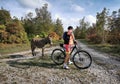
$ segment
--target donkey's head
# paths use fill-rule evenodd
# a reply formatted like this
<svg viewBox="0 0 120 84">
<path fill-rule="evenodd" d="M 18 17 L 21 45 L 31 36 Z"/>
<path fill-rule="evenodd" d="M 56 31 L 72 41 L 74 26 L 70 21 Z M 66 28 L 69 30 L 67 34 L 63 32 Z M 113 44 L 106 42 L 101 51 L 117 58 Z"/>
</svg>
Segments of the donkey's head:
<svg viewBox="0 0 120 84">
<path fill-rule="evenodd" d="M 54 44 L 52 43 L 52 39 L 51 35 L 48 35 L 47 40 L 50 45 Z"/>
</svg>

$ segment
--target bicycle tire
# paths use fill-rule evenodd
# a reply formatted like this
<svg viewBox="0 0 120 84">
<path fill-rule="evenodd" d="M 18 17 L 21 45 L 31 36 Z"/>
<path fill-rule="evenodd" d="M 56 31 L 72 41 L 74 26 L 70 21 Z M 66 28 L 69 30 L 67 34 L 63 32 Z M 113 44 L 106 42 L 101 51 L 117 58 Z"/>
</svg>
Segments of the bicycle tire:
<svg viewBox="0 0 120 84">
<path fill-rule="evenodd" d="M 91 65 L 92 64 L 92 58 L 91 55 L 87 51 L 81 50 L 78 51 L 73 55 L 73 59 L 72 60 L 73 60 L 73 63 L 76 67 L 80 69 L 86 69 L 89 68 Z M 90 62 L 87 65 L 83 66 L 83 64 L 80 62 L 86 59 L 83 58 L 86 56 L 90 59 L 88 61 Z M 83 53 L 85 53 L 83 54 Z M 86 54 L 84 55 L 84 54 Z M 79 55 L 79 57 L 78 56 Z M 83 57 L 82 57 L 83 56 Z"/>
<path fill-rule="evenodd" d="M 52 51 L 51 58 L 55 64 L 60 65 L 62 65 L 64 63 L 65 55 L 64 51 L 60 49 L 55 49 Z M 57 53 L 58 52 L 60 53 Z"/>
</svg>

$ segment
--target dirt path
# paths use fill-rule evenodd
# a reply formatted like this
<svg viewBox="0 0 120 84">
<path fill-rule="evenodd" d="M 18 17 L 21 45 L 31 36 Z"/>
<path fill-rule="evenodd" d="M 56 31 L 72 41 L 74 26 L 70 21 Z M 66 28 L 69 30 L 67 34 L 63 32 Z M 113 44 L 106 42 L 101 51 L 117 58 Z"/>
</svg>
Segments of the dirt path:
<svg viewBox="0 0 120 84">
<path fill-rule="evenodd" d="M 89 68 L 91 69 L 88 69 L 90 73 L 94 73 L 92 74 L 97 75 L 97 80 L 98 80 L 100 84 L 119 84 L 120 82 L 120 61 L 118 61 L 111 56 L 110 56 L 107 54 L 99 52 L 93 49 L 89 48 L 84 44 L 80 42 L 79 43 L 80 47 L 84 50 L 88 51 L 91 55 L 93 59 L 93 63 L 91 67 Z"/>
<path fill-rule="evenodd" d="M 40 49 L 37 50 L 37 55 L 38 56 L 34 57 L 31 55 L 31 51 L 26 51 L 17 53 L 9 54 L 10 58 L 8 59 L 0 59 L 0 78 L 1 84 L 23 84 L 120 84 L 120 61 L 118 61 L 112 58 L 108 55 L 104 53 L 99 52 L 93 49 L 89 48 L 84 44 L 80 42 L 79 43 L 80 47 L 84 50 L 88 51 L 92 56 L 93 60 L 92 66 L 89 68 L 85 70 L 78 70 L 74 65 L 70 65 L 71 69 L 70 70 L 66 70 L 62 69 L 62 66 L 56 66 L 51 60 L 49 56 L 50 56 L 49 54 L 51 53 L 53 49 L 58 48 L 56 47 L 47 48 L 45 54 L 47 54 L 49 55 L 42 59 L 40 58 L 39 60 L 39 56 L 41 56 Z"/>
<path fill-rule="evenodd" d="M 13 61 L 11 60 L 15 61 L 13 60 L 19 60 L 28 59 L 40 57 L 42 56 L 41 51 L 42 53 L 42 50 L 37 48 L 35 51 L 37 54 L 36 56 L 32 56 L 31 51 L 32 50 L 18 52 L 4 55 L 5 56 L 9 56 L 9 58 L 1 59 L 0 58 L 0 62 Z M 48 54 L 52 53 L 52 49 L 53 50 L 56 48 L 58 48 L 58 46 L 53 46 L 55 47 L 48 47 L 45 49 L 45 53 L 43 54 Z"/>
</svg>

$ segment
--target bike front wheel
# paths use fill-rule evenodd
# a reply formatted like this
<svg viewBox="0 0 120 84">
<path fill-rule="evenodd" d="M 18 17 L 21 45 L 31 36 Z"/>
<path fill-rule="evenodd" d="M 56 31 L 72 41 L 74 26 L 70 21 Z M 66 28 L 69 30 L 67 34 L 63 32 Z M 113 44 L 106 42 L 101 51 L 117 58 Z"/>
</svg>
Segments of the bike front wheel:
<svg viewBox="0 0 120 84">
<path fill-rule="evenodd" d="M 57 49 L 53 50 L 53 51 L 51 55 L 51 58 L 55 64 L 60 65 L 62 65 L 64 63 L 65 55 L 64 51 L 60 49 Z"/>
<path fill-rule="evenodd" d="M 92 59 L 91 55 L 87 52 L 82 50 L 78 51 L 73 55 L 73 62 L 76 67 L 80 69 L 85 69 L 90 67 L 92 63 Z"/>
</svg>

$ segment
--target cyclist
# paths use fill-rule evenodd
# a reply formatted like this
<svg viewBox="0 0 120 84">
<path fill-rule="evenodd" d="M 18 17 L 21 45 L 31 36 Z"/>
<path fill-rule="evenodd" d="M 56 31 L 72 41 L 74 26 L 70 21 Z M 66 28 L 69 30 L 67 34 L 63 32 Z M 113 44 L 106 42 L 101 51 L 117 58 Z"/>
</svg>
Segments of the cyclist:
<svg viewBox="0 0 120 84">
<path fill-rule="evenodd" d="M 70 60 L 70 54 L 72 46 L 74 46 L 74 43 L 78 43 L 75 41 L 75 38 L 73 32 L 73 28 L 74 27 L 70 26 L 69 25 L 68 30 L 67 32 L 64 32 L 63 36 L 65 51 L 66 49 L 66 54 L 63 66 L 64 69 L 69 69 L 68 65 L 67 64 L 67 63 L 71 63 Z"/>
</svg>

